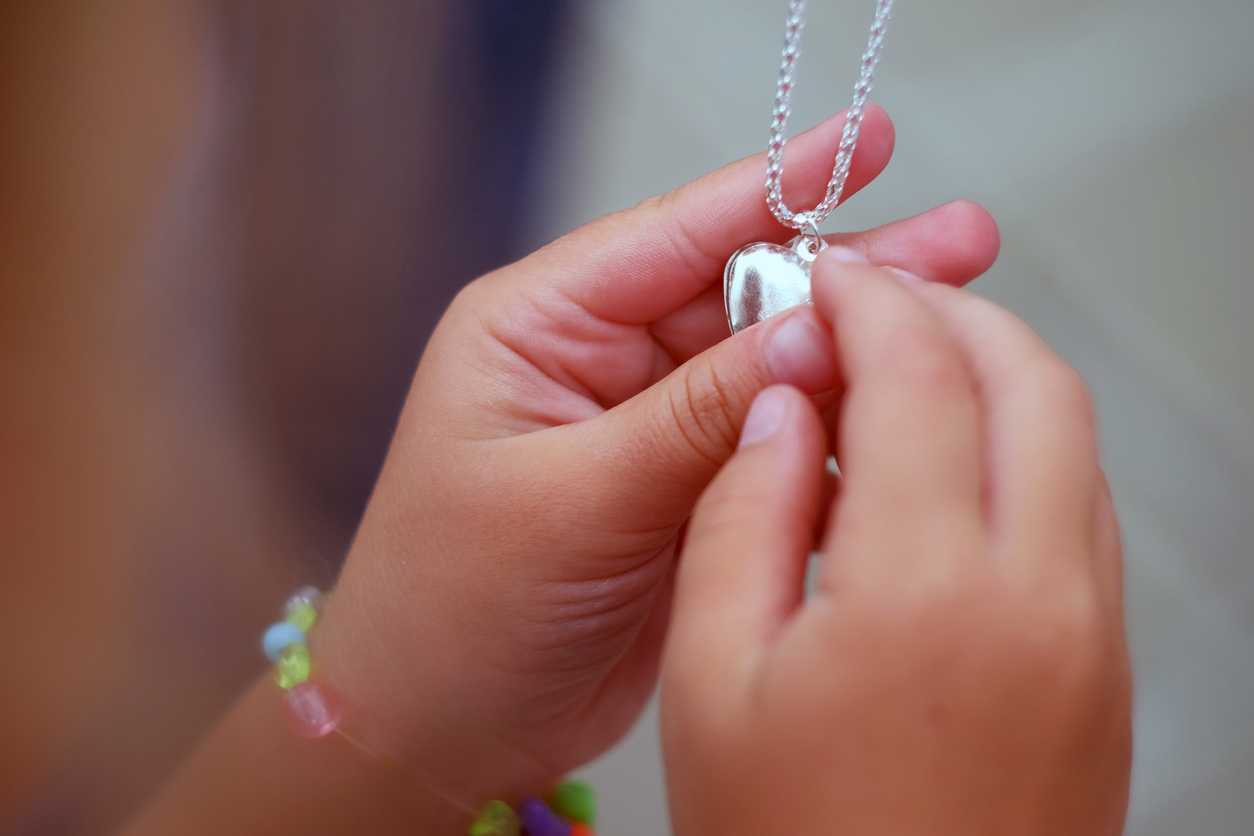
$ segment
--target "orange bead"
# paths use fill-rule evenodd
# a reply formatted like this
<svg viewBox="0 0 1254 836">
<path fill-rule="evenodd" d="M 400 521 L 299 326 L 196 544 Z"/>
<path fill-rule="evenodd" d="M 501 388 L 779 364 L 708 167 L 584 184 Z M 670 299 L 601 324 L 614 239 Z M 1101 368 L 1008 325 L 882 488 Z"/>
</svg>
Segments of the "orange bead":
<svg viewBox="0 0 1254 836">
<path fill-rule="evenodd" d="M 589 825 L 577 822 L 572 824 L 570 836 L 596 836 L 593 830 Z"/>
</svg>

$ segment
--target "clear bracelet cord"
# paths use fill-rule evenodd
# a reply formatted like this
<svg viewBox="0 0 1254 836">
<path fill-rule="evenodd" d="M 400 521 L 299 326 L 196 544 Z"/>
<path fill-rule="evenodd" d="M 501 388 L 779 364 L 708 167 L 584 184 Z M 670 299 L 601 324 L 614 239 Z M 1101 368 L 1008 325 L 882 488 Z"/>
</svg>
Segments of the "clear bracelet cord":
<svg viewBox="0 0 1254 836">
<path fill-rule="evenodd" d="M 288 724 L 298 736 L 314 739 L 336 733 L 373 758 L 397 769 L 399 765 L 375 752 L 342 729 L 343 704 L 338 695 L 325 684 L 310 679 L 311 663 L 307 637 L 316 624 L 330 596 L 314 587 L 303 587 L 286 602 L 283 620 L 269 627 L 263 635 L 262 647 L 265 654 L 275 665 L 274 679 L 283 691 L 283 710 Z M 547 801 L 534 796 L 525 798 L 515 807 L 494 799 L 478 810 L 424 784 L 424 788 L 473 817 L 468 831 L 471 836 L 594 836 L 596 802 L 594 790 L 585 782 L 569 780 L 559 785 Z M 416 779 L 406 769 L 400 771 Z"/>
</svg>

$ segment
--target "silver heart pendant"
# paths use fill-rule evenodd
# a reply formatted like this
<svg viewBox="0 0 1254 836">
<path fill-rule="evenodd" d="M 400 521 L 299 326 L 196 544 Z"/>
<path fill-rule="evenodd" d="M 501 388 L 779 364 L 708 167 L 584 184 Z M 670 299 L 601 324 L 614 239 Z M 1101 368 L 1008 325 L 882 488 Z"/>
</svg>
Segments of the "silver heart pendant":
<svg viewBox="0 0 1254 836">
<path fill-rule="evenodd" d="M 725 304 L 729 326 L 733 334 L 784 310 L 798 305 L 811 303 L 811 267 L 819 252 L 827 246 L 821 237 L 802 234 L 783 246 L 769 243 L 752 243 L 738 250 L 727 263 L 724 282 Z"/>
</svg>

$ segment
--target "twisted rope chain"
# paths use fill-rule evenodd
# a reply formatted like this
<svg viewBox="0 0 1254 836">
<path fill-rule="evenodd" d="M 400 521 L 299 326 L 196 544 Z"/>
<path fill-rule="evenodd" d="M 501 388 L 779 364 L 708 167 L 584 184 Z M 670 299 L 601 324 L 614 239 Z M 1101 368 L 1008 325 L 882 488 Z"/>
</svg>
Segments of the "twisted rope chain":
<svg viewBox="0 0 1254 836">
<path fill-rule="evenodd" d="M 806 0 L 790 0 L 784 48 L 771 129 L 766 186 L 768 208 L 780 223 L 797 229 L 814 228 L 829 216 L 840 200 L 848 174 L 867 100 L 874 81 L 875 70 L 881 54 L 894 0 L 878 0 L 868 43 L 862 58 L 860 78 L 855 87 L 826 196 L 818 206 L 807 212 L 793 213 L 784 205 L 781 185 L 787 122 L 791 111 L 791 96 L 795 84 Z"/>
</svg>

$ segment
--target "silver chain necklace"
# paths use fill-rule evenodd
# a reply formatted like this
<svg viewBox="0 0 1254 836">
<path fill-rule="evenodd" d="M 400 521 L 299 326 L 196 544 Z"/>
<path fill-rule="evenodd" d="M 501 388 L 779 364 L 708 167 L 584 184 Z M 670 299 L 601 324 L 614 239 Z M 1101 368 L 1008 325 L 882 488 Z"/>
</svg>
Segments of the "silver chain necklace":
<svg viewBox="0 0 1254 836">
<path fill-rule="evenodd" d="M 830 215 L 842 196 L 876 69 L 881 54 L 894 0 L 877 0 L 875 16 L 835 160 L 833 171 L 824 199 L 812 210 L 794 213 L 784 203 L 782 195 L 783 152 L 787 141 L 786 133 L 796 75 L 807 0 L 791 0 L 768 149 L 766 196 L 768 208 L 781 224 L 803 232 L 785 246 L 758 242 L 739 249 L 728 262 L 725 273 L 725 302 L 730 329 L 734 333 L 794 305 L 810 303 L 810 268 L 817 254 L 826 246 L 816 227 Z"/>
</svg>

